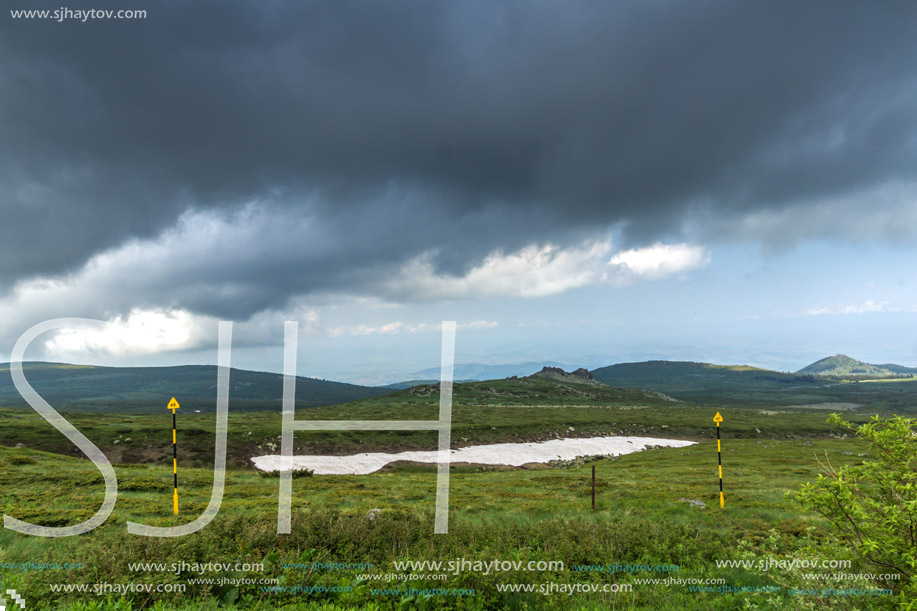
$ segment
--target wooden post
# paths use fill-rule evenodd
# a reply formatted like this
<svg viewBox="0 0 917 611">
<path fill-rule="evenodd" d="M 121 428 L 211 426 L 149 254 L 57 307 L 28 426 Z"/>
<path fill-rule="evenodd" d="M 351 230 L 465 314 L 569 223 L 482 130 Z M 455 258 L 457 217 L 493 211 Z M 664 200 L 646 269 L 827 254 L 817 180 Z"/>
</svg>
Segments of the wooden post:
<svg viewBox="0 0 917 611">
<path fill-rule="evenodd" d="M 592 469 L 591 489 L 592 497 L 592 510 L 595 511 L 595 467 L 593 464 Z"/>
</svg>

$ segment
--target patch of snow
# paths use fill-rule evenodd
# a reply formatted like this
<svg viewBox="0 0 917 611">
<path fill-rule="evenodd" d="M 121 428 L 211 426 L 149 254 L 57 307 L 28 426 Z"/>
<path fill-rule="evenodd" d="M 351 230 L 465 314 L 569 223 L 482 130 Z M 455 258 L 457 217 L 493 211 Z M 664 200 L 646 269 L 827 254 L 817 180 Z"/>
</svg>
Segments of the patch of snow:
<svg viewBox="0 0 917 611">
<path fill-rule="evenodd" d="M 622 455 L 643 450 L 650 446 L 684 447 L 695 444 L 689 441 L 636 437 L 598 437 L 579 439 L 575 438 L 525 443 L 508 443 L 472 446 L 450 451 L 450 461 L 479 464 L 520 466 L 529 463 L 546 463 L 552 460 L 571 460 L 580 456 L 601 455 Z M 310 469 L 316 474 L 367 474 L 377 471 L 391 462 L 402 461 L 429 463 L 438 463 L 438 451 L 411 451 L 396 453 L 364 453 L 346 456 L 302 455 L 292 457 L 293 469 Z M 281 456 L 277 455 L 255 456 L 251 459 L 257 469 L 264 471 L 280 470 Z"/>
</svg>

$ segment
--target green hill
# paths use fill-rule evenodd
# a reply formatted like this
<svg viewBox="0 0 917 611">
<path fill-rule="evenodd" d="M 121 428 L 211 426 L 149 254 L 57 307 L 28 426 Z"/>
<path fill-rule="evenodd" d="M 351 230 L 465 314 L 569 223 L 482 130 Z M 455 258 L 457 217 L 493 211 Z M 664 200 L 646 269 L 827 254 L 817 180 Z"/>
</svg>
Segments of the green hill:
<svg viewBox="0 0 917 611">
<path fill-rule="evenodd" d="M 876 365 L 857 360 L 842 354 L 838 354 L 818 360 L 800 370 L 796 374 L 809 374 L 819 376 L 844 377 L 857 377 L 867 379 L 878 379 L 904 376 L 909 377 L 917 373 L 917 368 L 910 368 L 894 364 Z"/>
<path fill-rule="evenodd" d="M 661 404 L 670 403 L 671 399 L 649 390 L 626 388 L 613 388 L 585 379 L 574 380 L 573 374 L 566 374 L 570 380 L 553 379 L 536 374 L 528 377 L 511 377 L 506 379 L 456 383 L 453 392 L 453 406 L 505 406 L 509 405 L 528 406 L 605 405 Z M 377 408 L 395 405 L 403 406 L 437 404 L 439 393 L 439 382 L 417 385 L 382 396 L 368 399 L 344 407 L 350 410 L 372 412 Z"/>
<path fill-rule="evenodd" d="M 383 388 L 394 390 L 401 390 L 422 385 L 439 384 L 439 378 L 430 378 L 428 379 L 415 379 L 402 381 L 384 385 Z M 469 382 L 475 380 L 466 379 L 460 380 L 456 379 L 453 383 L 460 383 Z"/>
<path fill-rule="evenodd" d="M 593 370 L 595 379 L 608 385 L 623 388 L 639 388 L 653 390 L 683 401 L 699 404 L 721 406 L 809 406 L 821 409 L 850 408 L 857 406 L 867 409 L 893 413 L 914 413 L 915 407 L 911 398 L 917 389 L 917 380 L 904 370 L 879 379 L 891 380 L 896 383 L 857 383 L 870 379 L 862 376 L 838 376 L 807 372 L 808 368 L 796 373 L 787 373 L 747 366 L 727 366 L 696 362 L 660 361 L 618 364 Z"/>
<path fill-rule="evenodd" d="M 666 361 L 648 361 L 635 363 L 623 363 L 600 368 L 591 372 L 596 380 L 610 386 L 647 389 L 663 393 L 677 399 L 705 403 L 781 403 L 792 397 L 795 402 L 799 402 L 800 395 L 808 395 L 813 389 L 823 386 L 824 382 L 811 375 L 798 375 L 747 366 L 727 366 L 696 362 Z"/>
<path fill-rule="evenodd" d="M 28 362 L 23 364 L 26 378 L 36 391 L 55 408 L 84 411 L 93 410 L 128 412 L 163 410 L 170 397 L 175 396 L 184 408 L 214 411 L 216 397 L 217 367 L 210 365 L 197 365 L 166 367 L 101 367 L 41 362 Z M 279 409 L 282 401 L 282 374 L 230 369 L 230 410 Z M 385 394 L 392 390 L 315 379 L 306 377 L 297 377 L 296 398 L 298 408 L 337 404 Z M 28 407 L 13 384 L 8 363 L 0 365 L 0 405 L 12 407 Z"/>
</svg>

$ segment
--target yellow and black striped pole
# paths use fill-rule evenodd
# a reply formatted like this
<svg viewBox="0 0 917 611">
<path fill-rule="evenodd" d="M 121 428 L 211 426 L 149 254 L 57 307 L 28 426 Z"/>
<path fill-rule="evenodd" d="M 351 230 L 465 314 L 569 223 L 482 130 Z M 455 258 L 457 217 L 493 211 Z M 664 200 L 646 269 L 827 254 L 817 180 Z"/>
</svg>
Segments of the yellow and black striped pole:
<svg viewBox="0 0 917 611">
<path fill-rule="evenodd" d="M 179 513 L 178 506 L 177 479 L 177 447 L 176 424 L 176 411 L 180 406 L 176 399 L 172 397 L 166 409 L 172 409 L 173 439 L 173 470 L 174 482 L 173 505 L 173 511 L 176 516 Z"/>
<path fill-rule="evenodd" d="M 716 423 L 718 459 L 719 478 L 720 498 L 720 503 L 721 509 L 724 508 L 723 481 L 722 476 L 721 446 L 720 433 L 720 423 L 723 422 L 723 418 L 718 411 L 714 417 L 714 422 Z"/>
</svg>

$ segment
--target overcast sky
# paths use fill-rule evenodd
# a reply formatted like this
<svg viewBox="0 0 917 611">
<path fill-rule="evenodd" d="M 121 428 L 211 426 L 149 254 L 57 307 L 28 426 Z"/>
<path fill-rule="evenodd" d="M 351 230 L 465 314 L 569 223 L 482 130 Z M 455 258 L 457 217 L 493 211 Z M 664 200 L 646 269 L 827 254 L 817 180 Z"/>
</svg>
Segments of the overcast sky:
<svg viewBox="0 0 917 611">
<path fill-rule="evenodd" d="M 621 361 L 666 358 L 749 364 L 791 370 L 838 351 L 871 361 L 917 365 L 917 5 L 905 2 L 581 1 L 346 2 L 113 2 L 80 0 L 69 9 L 145 8 L 146 19 L 39 19 L 0 14 L 0 358 L 7 358 L 17 338 L 33 324 L 63 316 L 111 321 L 105 332 L 50 332 L 32 345 L 26 358 L 107 364 L 214 363 L 217 320 L 235 320 L 233 365 L 260 370 L 281 370 L 283 320 L 300 321 L 300 374 L 352 381 L 390 381 L 438 363 L 440 320 L 458 321 L 456 362 L 519 362 L 545 359 L 592 367 Z M 60 9 L 47 0 L 13 0 L 9 9 Z"/>
</svg>

